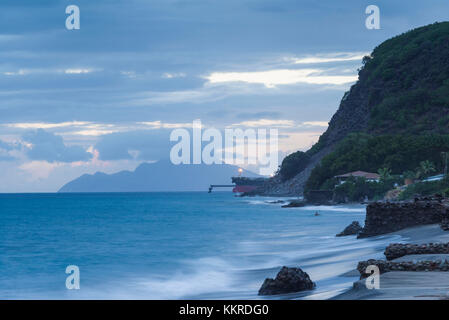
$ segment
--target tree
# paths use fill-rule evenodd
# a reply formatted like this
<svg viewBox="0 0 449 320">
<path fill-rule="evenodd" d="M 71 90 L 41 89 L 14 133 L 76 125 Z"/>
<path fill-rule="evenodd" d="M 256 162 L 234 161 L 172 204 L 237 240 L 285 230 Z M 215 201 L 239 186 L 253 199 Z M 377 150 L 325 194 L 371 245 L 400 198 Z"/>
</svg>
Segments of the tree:
<svg viewBox="0 0 449 320">
<path fill-rule="evenodd" d="M 388 168 L 381 168 L 377 170 L 381 181 L 384 181 L 390 178 L 391 176 L 391 170 Z"/>
<path fill-rule="evenodd" d="M 435 166 L 431 161 L 427 160 L 423 161 L 421 161 L 419 166 L 417 169 L 417 178 L 420 179 L 421 179 L 427 176 L 431 173 L 436 171 Z"/>
<path fill-rule="evenodd" d="M 308 165 L 310 158 L 308 154 L 301 151 L 296 152 L 291 154 L 286 157 L 283 161 L 281 167 L 280 165 L 279 173 L 281 176 L 283 181 L 293 178 L 297 174 L 303 170 Z"/>
<path fill-rule="evenodd" d="M 409 179 L 413 180 L 416 176 L 416 173 L 414 171 L 410 170 L 406 171 L 403 174 L 404 179 Z"/>
</svg>

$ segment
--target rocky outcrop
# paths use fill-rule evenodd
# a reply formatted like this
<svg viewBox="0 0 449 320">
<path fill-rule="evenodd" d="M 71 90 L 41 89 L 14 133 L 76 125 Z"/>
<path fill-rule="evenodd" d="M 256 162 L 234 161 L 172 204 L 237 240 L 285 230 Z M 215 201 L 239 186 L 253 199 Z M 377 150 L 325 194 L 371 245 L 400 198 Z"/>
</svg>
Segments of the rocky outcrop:
<svg viewBox="0 0 449 320">
<path fill-rule="evenodd" d="M 379 260 L 369 259 L 371 260 L 363 261 L 359 262 L 357 268 L 360 274 L 361 279 L 368 277 L 371 273 L 366 273 L 367 267 L 371 265 L 378 266 L 380 274 L 392 271 L 449 271 L 449 263 L 447 260 L 441 261 L 423 261 L 413 262 L 409 261 L 403 262 L 393 262 L 389 261 Z"/>
<path fill-rule="evenodd" d="M 403 244 L 396 243 L 388 245 L 384 253 L 387 260 L 392 260 L 404 256 L 408 255 L 423 254 L 449 254 L 449 243 L 440 243 L 418 244 Z"/>
<path fill-rule="evenodd" d="M 360 225 L 358 221 L 353 221 L 351 224 L 346 227 L 343 231 L 336 235 L 338 237 L 351 235 L 355 235 L 357 234 L 363 229 L 361 225 Z"/>
<path fill-rule="evenodd" d="M 449 218 L 445 217 L 446 218 L 443 218 L 440 224 L 441 229 L 445 231 L 449 231 Z"/>
<path fill-rule="evenodd" d="M 442 219 L 448 216 L 449 212 L 449 206 L 447 202 L 440 197 L 430 198 L 418 198 L 411 202 L 377 202 L 367 205 L 365 225 L 358 237 L 360 238 L 378 235 L 397 231 L 406 228 L 421 225 L 440 223 Z"/>
<path fill-rule="evenodd" d="M 302 207 L 303 207 L 307 204 L 304 201 L 298 200 L 299 201 L 295 200 L 288 203 L 288 204 L 280 206 L 283 208 Z"/>
<path fill-rule="evenodd" d="M 313 205 L 329 205 L 333 204 L 334 193 L 333 190 L 310 190 L 304 194 L 305 198 L 307 202 Z"/>
<path fill-rule="evenodd" d="M 269 179 L 264 185 L 257 189 L 254 193 L 258 195 L 269 196 L 296 196 L 303 195 L 304 187 L 306 182 L 315 166 L 319 163 L 324 156 L 328 154 L 334 149 L 334 145 L 331 145 L 324 147 L 318 152 L 312 155 L 306 168 L 291 179 L 284 181 L 280 175 L 276 175 L 275 177 Z"/>
<path fill-rule="evenodd" d="M 260 295 L 269 295 L 284 294 L 303 291 L 306 290 L 310 290 L 315 287 L 315 283 L 311 281 L 311 280 L 308 274 L 299 268 L 289 268 L 284 266 L 277 275 L 275 279 L 267 278 L 262 285 L 258 293 Z"/>
<path fill-rule="evenodd" d="M 272 204 L 281 204 L 286 202 L 283 200 L 275 200 L 273 201 L 267 201 L 267 203 Z"/>
</svg>

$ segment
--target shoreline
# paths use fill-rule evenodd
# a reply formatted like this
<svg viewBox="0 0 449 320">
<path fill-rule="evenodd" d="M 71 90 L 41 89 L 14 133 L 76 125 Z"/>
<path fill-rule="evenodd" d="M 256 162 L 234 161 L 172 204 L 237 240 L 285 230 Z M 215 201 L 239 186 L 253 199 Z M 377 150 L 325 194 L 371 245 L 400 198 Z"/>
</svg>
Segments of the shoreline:
<svg viewBox="0 0 449 320">
<path fill-rule="evenodd" d="M 361 240 L 377 241 L 387 238 L 397 238 L 384 245 L 380 256 L 379 254 L 368 257 L 359 256 L 358 262 L 374 259 L 388 261 L 383 252 L 391 243 L 412 244 L 449 243 L 449 232 L 443 230 L 440 224 L 435 222 L 435 219 L 423 219 L 429 215 L 433 215 L 440 210 L 432 204 L 435 199 L 420 199 L 418 204 L 416 201 L 406 203 L 400 202 L 394 204 L 393 209 L 389 207 L 389 203 L 382 203 L 386 208 L 371 209 L 370 214 L 369 230 L 375 232 L 365 237 L 357 237 Z M 416 270 L 410 271 L 395 271 L 383 272 L 380 276 L 380 289 L 367 290 L 365 283 L 366 279 L 360 279 L 360 274 L 357 268 L 357 262 L 355 262 L 352 269 L 338 276 L 349 279 L 351 286 L 328 297 L 320 297 L 323 293 L 311 294 L 308 299 L 343 300 L 364 300 L 377 299 L 381 300 L 440 299 L 449 299 L 449 294 L 445 293 L 449 291 L 449 272 L 434 267 L 420 271 Z M 409 261 L 413 264 L 432 261 L 449 261 L 449 254 L 421 254 L 413 255 L 409 254 L 389 261 L 396 263 Z M 292 209 L 307 210 L 332 207 L 360 205 L 367 206 L 367 204 L 343 204 L 315 206 L 308 203 L 303 205 L 287 206 Z M 283 205 L 285 201 L 273 200 L 265 200 L 272 197 L 264 197 L 263 203 Z M 388 232 L 390 222 L 403 229 Z M 365 227 L 366 225 L 367 214 L 365 210 Z M 291 204 L 291 198 L 285 202 Z M 422 201 L 425 205 L 422 210 Z M 383 226 L 386 222 L 387 226 Z"/>
<path fill-rule="evenodd" d="M 380 288 L 370 290 L 366 288 L 364 279 L 354 282 L 353 287 L 342 293 L 330 298 L 330 300 L 407 300 L 416 299 L 420 300 L 425 299 L 449 299 L 448 291 L 449 287 L 449 272 L 429 271 L 422 272 L 410 271 L 390 271 L 380 275 Z M 443 231 L 438 224 L 425 225 L 413 227 L 382 235 L 383 236 L 401 236 L 406 244 L 421 244 L 430 243 L 449 242 L 449 232 Z M 419 255 L 409 256 L 410 260 L 420 260 L 425 259 L 442 260 L 449 259 L 449 256 L 444 254 L 436 254 L 432 255 Z M 392 261 L 403 261 L 408 260 L 403 257 Z"/>
</svg>

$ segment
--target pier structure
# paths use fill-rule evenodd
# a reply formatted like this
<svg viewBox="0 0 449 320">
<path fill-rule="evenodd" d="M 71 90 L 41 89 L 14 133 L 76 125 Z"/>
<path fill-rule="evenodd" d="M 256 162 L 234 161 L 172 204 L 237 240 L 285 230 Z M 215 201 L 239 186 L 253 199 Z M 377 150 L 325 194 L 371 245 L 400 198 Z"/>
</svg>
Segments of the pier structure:
<svg viewBox="0 0 449 320">
<path fill-rule="evenodd" d="M 210 185 L 208 193 L 211 193 L 214 188 L 234 188 L 235 186 L 235 184 L 227 185 L 222 185 L 218 184 L 214 185 L 215 184 L 211 185 Z"/>
</svg>

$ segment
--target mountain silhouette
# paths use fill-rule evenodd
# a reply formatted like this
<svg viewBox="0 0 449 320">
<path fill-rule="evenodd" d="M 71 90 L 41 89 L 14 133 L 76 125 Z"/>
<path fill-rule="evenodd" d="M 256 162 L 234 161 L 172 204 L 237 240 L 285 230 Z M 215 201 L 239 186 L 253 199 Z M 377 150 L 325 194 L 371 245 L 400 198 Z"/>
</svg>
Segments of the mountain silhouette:
<svg viewBox="0 0 449 320">
<path fill-rule="evenodd" d="M 210 184 L 231 184 L 231 177 L 239 175 L 238 171 L 239 167 L 226 164 L 216 164 L 208 165 L 204 164 L 192 165 L 175 165 L 166 160 L 153 163 L 143 163 L 136 168 L 134 172 L 128 171 L 123 171 L 113 174 L 107 174 L 100 172 L 93 174 L 86 174 L 64 185 L 58 192 L 65 193 L 104 192 L 150 192 L 173 191 L 207 191 Z M 248 177 L 260 177 L 260 176 L 247 170 L 243 170 L 242 175 Z"/>
</svg>

